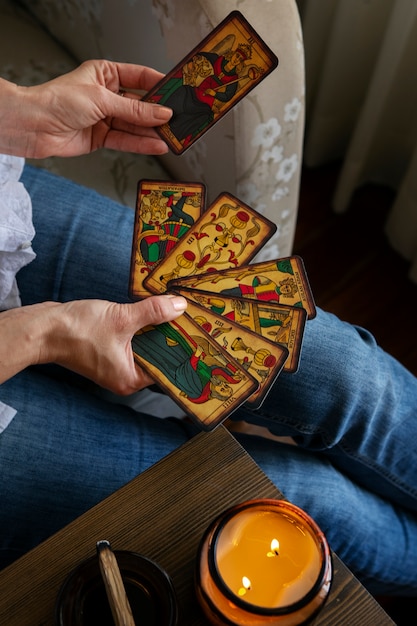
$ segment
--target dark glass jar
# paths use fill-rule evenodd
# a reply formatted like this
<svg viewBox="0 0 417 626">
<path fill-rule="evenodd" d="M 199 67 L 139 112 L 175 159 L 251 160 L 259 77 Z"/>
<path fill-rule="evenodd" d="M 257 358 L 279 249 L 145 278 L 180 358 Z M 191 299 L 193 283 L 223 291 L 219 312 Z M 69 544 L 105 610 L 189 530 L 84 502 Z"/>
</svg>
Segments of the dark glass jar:
<svg viewBox="0 0 417 626">
<path fill-rule="evenodd" d="M 127 551 L 114 551 L 118 563 L 135 622 L 144 626 L 176 626 L 178 622 L 178 614 L 176 594 L 168 574 L 154 562 L 142 555 Z M 115 626 L 100 570 L 97 554 L 84 561 L 72 571 L 64 582 L 57 599 L 55 617 L 56 626 L 111 626 Z"/>
</svg>

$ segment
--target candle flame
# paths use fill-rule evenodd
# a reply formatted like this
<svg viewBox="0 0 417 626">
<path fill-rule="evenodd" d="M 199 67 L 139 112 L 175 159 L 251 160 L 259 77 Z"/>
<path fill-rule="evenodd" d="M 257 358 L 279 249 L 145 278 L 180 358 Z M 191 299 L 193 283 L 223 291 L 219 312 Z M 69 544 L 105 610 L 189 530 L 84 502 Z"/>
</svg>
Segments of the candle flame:
<svg viewBox="0 0 417 626">
<path fill-rule="evenodd" d="M 279 541 L 275 538 L 271 540 L 270 551 L 266 552 L 268 557 L 272 557 L 279 556 L 279 548 L 280 546 Z"/>
<path fill-rule="evenodd" d="M 251 582 L 249 578 L 245 576 L 243 576 L 242 579 L 242 586 L 239 590 L 237 595 L 242 596 L 246 594 L 251 588 Z"/>
</svg>

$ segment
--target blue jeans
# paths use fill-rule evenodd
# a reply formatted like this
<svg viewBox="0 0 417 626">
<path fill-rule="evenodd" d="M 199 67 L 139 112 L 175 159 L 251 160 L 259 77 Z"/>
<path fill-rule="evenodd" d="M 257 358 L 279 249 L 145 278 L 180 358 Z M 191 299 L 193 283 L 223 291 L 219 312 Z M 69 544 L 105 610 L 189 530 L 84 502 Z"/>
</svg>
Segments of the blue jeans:
<svg viewBox="0 0 417 626">
<path fill-rule="evenodd" d="M 259 411 L 241 408 L 232 415 L 233 420 L 247 420 L 270 429 L 274 434 L 294 437 L 296 447 L 259 437 L 236 434 L 237 438 L 287 498 L 308 511 L 325 533 L 331 546 L 371 592 L 379 594 L 417 595 L 417 379 L 377 346 L 370 333 L 343 322 L 319 309 L 316 318 L 307 322 L 299 371 L 294 374 L 281 373 Z M 0 437 L 0 566 L 6 565 L 174 449 L 195 433 L 194 428 L 177 419 L 159 419 L 108 401 L 92 391 L 90 383 L 73 374 L 53 365 L 29 368 L 0 386 L 0 399 L 16 408 L 18 413 Z M 134 211 L 46 172 L 26 167 L 22 178 L 32 198 L 37 234 L 33 244 L 38 257 L 17 275 L 24 305 L 48 299 L 60 301 L 83 298 L 101 298 L 127 302 Z"/>
</svg>

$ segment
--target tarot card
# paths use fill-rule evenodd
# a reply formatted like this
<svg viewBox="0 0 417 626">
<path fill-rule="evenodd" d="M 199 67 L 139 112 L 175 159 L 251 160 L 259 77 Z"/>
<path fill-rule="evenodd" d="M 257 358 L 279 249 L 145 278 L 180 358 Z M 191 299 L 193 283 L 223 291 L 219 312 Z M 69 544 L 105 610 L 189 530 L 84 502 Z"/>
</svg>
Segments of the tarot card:
<svg viewBox="0 0 417 626">
<path fill-rule="evenodd" d="M 269 340 L 238 324 L 234 321 L 226 318 L 193 302 L 189 302 L 186 313 L 191 316 L 196 323 L 209 333 L 224 350 L 258 381 L 260 387 L 245 401 L 253 408 L 259 408 L 272 384 L 281 371 L 288 356 L 288 350 L 282 346 Z"/>
<path fill-rule="evenodd" d="M 266 302 L 274 302 L 304 308 L 307 313 L 307 319 L 313 319 L 316 314 L 315 304 L 303 262 L 300 256 L 295 255 L 286 258 L 251 264 L 240 267 L 192 276 L 178 278 L 168 283 L 167 287 L 174 290 L 178 287 L 208 291 L 220 294 L 249 298 Z"/>
<path fill-rule="evenodd" d="M 137 332 L 132 339 L 132 347 L 135 361 L 152 376 L 160 387 L 176 401 L 190 417 L 204 430 L 211 430 L 225 419 L 252 395 L 258 387 L 258 382 L 247 370 L 234 359 L 200 326 L 186 313 L 173 321 L 146 327 Z"/>
<path fill-rule="evenodd" d="M 182 288 L 175 286 L 175 292 L 196 303 L 218 314 L 224 319 L 233 321 L 274 342 L 279 344 L 287 349 L 289 353 L 283 368 L 287 373 L 295 373 L 298 368 L 307 313 L 303 308 L 255 300 L 248 298 L 229 296 L 206 291 Z"/>
<path fill-rule="evenodd" d="M 205 186 L 200 183 L 191 183 L 169 182 L 154 180 L 142 180 L 138 182 L 131 260 L 129 291 L 129 295 L 132 300 L 138 299 L 151 295 L 143 286 L 143 280 L 173 248 L 180 238 L 187 234 L 204 210 L 206 193 Z"/>
<path fill-rule="evenodd" d="M 240 201 L 229 193 L 221 193 L 193 226 L 186 237 L 181 239 L 170 254 L 144 279 L 143 284 L 146 289 L 153 293 L 165 293 L 169 280 L 208 272 L 212 272 L 225 268 L 236 268 L 252 259 L 262 246 L 276 230 L 276 225 L 271 221 Z"/>
<path fill-rule="evenodd" d="M 278 65 L 278 59 L 239 11 L 232 11 L 222 22 L 142 99 L 168 106 L 173 110 L 173 115 L 168 124 L 155 128 L 175 154 L 181 154 L 198 139 Z"/>
</svg>

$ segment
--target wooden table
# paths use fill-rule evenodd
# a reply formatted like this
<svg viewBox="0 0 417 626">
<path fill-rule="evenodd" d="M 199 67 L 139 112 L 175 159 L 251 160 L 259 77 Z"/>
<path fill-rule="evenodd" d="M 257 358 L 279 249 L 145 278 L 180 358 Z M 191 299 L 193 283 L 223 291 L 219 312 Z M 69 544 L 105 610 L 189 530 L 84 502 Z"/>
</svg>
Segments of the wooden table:
<svg viewBox="0 0 417 626">
<path fill-rule="evenodd" d="M 178 595 L 180 606 L 180 626 L 208 625 L 196 601 L 193 589 L 193 574 L 197 547 L 203 533 L 213 519 L 224 510 L 239 502 L 256 497 L 279 498 L 283 496 L 224 427 L 220 426 L 211 432 L 200 434 L 126 485 L 0 573 L 0 626 L 48 626 L 53 624 L 54 604 L 59 589 L 68 573 L 84 559 L 96 553 L 96 540 L 107 539 L 115 550 L 130 550 L 142 553 L 159 563 L 171 576 Z M 327 603 L 313 622 L 314 625 L 385 626 L 394 623 L 338 558 L 334 555 L 334 580 Z"/>
</svg>

